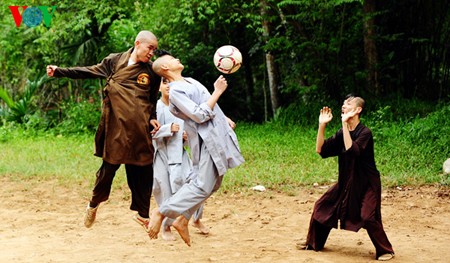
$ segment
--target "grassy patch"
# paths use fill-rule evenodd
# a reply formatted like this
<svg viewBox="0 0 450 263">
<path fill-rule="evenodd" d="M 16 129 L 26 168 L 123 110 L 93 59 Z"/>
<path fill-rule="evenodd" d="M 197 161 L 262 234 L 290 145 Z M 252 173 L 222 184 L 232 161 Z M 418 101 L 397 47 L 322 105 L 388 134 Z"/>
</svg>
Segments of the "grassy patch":
<svg viewBox="0 0 450 263">
<path fill-rule="evenodd" d="M 243 187 L 248 188 L 259 184 L 263 185 L 267 188 L 276 190 L 287 191 L 300 185 L 307 185 L 315 182 L 322 183 L 327 183 L 337 178 L 337 160 L 333 159 L 322 160 L 319 155 L 315 152 L 315 130 L 302 128 L 297 126 L 286 126 L 282 127 L 274 124 L 258 125 L 240 124 L 237 130 L 237 132 L 242 152 L 246 161 L 242 166 L 231 170 L 227 173 L 224 187 L 236 190 Z"/>
<path fill-rule="evenodd" d="M 56 179 L 62 184 L 86 184 L 93 185 L 95 178 L 95 174 L 101 164 L 101 159 L 93 155 L 94 149 L 94 139 L 92 135 L 65 136 L 48 134 L 34 134 L 31 136 L 18 132 L 9 140 L 0 142 L 0 176 L 8 176 L 18 180 L 26 179 L 39 180 L 43 181 Z M 121 185 L 126 184 L 126 180 L 123 175 L 124 173 L 123 168 L 120 168 L 115 180 L 117 186 L 122 187 Z"/>
<path fill-rule="evenodd" d="M 331 184 L 337 180 L 337 158 L 322 159 L 315 151 L 316 127 L 305 127 L 297 125 L 279 125 L 275 123 L 269 123 L 262 125 L 239 123 L 236 130 L 242 152 L 246 161 L 243 165 L 227 172 L 221 191 L 244 192 L 256 185 L 264 185 L 266 188 L 287 193 L 294 193 L 299 186 L 309 186 L 314 183 Z M 372 130 L 375 141 L 375 157 L 382 176 L 382 182 L 384 186 L 437 184 L 450 185 L 449 176 L 442 173 L 442 164 L 450 155 L 450 124 L 441 116 L 450 116 L 450 106 L 444 108 L 425 117 L 418 117 L 407 122 L 395 121 L 384 122 L 371 119 L 365 121 Z M 93 184 L 96 172 L 102 160 L 93 156 L 94 136 L 85 134 L 65 136 L 41 132 L 30 132 L 17 127 L 13 128 L 0 127 L 0 176 L 10 176 L 19 180 L 24 178 L 55 179 L 65 184 Z M 122 166 L 115 180 L 115 187 L 126 187 L 126 180 Z M 339 127 L 332 126 L 327 129 L 327 136 L 331 136 Z"/>
</svg>

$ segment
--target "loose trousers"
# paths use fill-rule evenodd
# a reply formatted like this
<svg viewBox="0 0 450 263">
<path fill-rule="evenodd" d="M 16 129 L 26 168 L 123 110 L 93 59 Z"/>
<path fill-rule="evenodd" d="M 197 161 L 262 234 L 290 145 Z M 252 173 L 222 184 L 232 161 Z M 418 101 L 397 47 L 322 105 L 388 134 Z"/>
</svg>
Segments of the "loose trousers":
<svg viewBox="0 0 450 263">
<path fill-rule="evenodd" d="M 162 153 L 157 152 L 155 156 L 153 167 L 154 174 L 153 189 L 153 195 L 158 206 L 161 206 L 163 202 L 169 198 L 181 188 L 184 184 L 194 180 L 198 173 L 193 172 L 193 173 L 189 175 L 193 177 L 187 178 L 188 182 L 185 182 L 186 178 L 172 178 L 169 174 L 167 161 L 165 162 L 163 161 L 163 157 L 159 156 Z M 204 205 L 202 204 L 193 216 L 195 222 L 203 218 L 203 211 Z M 166 217 L 163 222 L 163 227 L 170 227 L 175 219 Z"/>
<path fill-rule="evenodd" d="M 366 193 L 362 203 L 362 205 L 370 208 L 371 209 L 361 209 L 361 211 L 367 211 L 362 213 L 361 217 L 364 223 L 363 226 L 366 230 L 376 250 L 376 260 L 380 256 L 387 253 L 394 253 L 392 246 L 388 239 L 383 227 L 382 222 L 375 219 L 376 195 L 369 189 Z M 307 237 L 307 249 L 318 251 L 322 250 L 332 228 L 321 223 L 314 219 L 314 211 L 310 221 L 310 225 Z"/>
<path fill-rule="evenodd" d="M 223 176 L 219 176 L 217 169 L 204 143 L 201 144 L 200 156 L 198 174 L 195 178 L 188 183 L 183 185 L 175 194 L 168 199 L 165 200 L 159 208 L 160 213 L 167 217 L 174 219 L 180 215 L 182 215 L 189 220 L 201 206 L 207 198 L 211 196 L 212 193 L 218 190 L 222 182 Z"/>
<path fill-rule="evenodd" d="M 132 200 L 131 201 L 130 209 L 139 213 L 139 215 L 145 218 L 149 218 L 150 200 L 152 191 L 153 179 L 153 169 L 152 165 L 139 166 L 127 164 L 125 164 L 125 167 L 128 185 L 131 191 Z M 91 200 L 91 204 L 99 204 L 104 201 L 108 200 L 111 190 L 112 183 L 116 173 L 120 166 L 120 164 L 111 164 L 105 161 L 104 160 L 96 175 L 96 179 Z"/>
</svg>

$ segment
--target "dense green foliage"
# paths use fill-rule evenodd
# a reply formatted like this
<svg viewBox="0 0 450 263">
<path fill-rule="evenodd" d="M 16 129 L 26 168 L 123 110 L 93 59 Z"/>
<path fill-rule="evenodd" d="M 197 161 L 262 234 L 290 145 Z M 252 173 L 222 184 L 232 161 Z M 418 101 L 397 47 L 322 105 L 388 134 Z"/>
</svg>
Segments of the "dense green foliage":
<svg viewBox="0 0 450 263">
<path fill-rule="evenodd" d="M 238 72 L 228 76 L 229 90 L 221 100 L 221 106 L 234 120 L 258 122 L 279 118 L 284 122 L 304 124 L 305 116 L 312 115 L 310 108 L 332 102 L 338 105 L 344 95 L 351 92 L 361 94 L 369 100 L 424 99 L 429 102 L 446 103 L 450 97 L 450 57 L 447 52 L 450 35 L 450 3 L 446 1 L 419 1 L 405 0 L 390 2 L 364 0 L 256 0 L 248 1 L 226 0 L 204 1 L 200 0 L 110 1 L 51 1 L 47 5 L 56 7 L 48 27 L 42 23 L 35 27 L 27 27 L 23 22 L 18 28 L 8 5 L 17 5 L 16 1 L 4 1 L 0 13 L 2 32 L 0 39 L 0 109 L 1 123 L 12 120 L 20 122 L 27 121 L 28 117 L 41 118 L 42 127 L 56 127 L 68 113 L 70 107 L 82 101 L 90 101 L 94 104 L 100 104 L 104 80 L 83 80 L 53 79 L 44 83 L 37 88 L 30 99 L 22 100 L 30 82 L 42 79 L 47 63 L 61 66 L 90 65 L 97 63 L 109 53 L 124 51 L 133 46 L 134 37 L 139 30 L 147 29 L 153 31 L 160 39 L 160 48 L 170 51 L 186 65 L 185 75 L 195 77 L 212 90 L 212 84 L 219 74 L 212 64 L 212 54 L 220 45 L 231 44 L 241 49 L 245 63 Z M 274 97 L 278 103 L 272 112 Z M 273 61 L 271 70 L 266 66 Z M 33 2 L 28 5 L 40 5 Z"/>
</svg>

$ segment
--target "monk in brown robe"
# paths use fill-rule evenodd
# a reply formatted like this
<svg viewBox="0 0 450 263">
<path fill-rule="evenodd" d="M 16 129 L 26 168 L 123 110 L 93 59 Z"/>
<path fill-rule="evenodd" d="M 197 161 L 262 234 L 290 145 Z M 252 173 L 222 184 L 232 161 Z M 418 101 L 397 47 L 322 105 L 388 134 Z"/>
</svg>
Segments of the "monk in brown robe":
<svg viewBox="0 0 450 263">
<path fill-rule="evenodd" d="M 360 114 L 364 107 L 365 101 L 361 98 L 350 95 L 345 100 L 341 111 L 342 128 L 331 137 L 325 140 L 325 128 L 332 118 L 331 108 L 323 107 L 320 112 L 318 133 L 316 143 L 316 150 L 323 158 L 338 156 L 339 171 L 338 182 L 329 189 L 315 204 L 306 241 L 303 248 L 310 249 L 317 251 L 322 250 L 332 228 L 337 228 L 339 220 L 342 229 L 358 232 L 360 228 L 365 228 L 376 249 L 376 260 L 391 260 L 394 256 L 394 252 L 383 228 L 381 217 L 381 187 L 380 174 L 376 167 L 374 156 L 374 146 L 372 132 L 360 122 Z"/>
<path fill-rule="evenodd" d="M 154 150 L 150 133 L 152 129 L 159 130 L 159 124 L 156 118 L 156 105 L 160 82 L 160 77 L 153 72 L 151 59 L 158 46 L 158 41 L 154 34 L 148 31 L 140 31 L 136 37 L 134 47 L 125 52 L 111 54 L 105 58 L 98 64 L 93 66 L 64 68 L 51 65 L 47 66 L 47 75 L 54 77 L 67 77 L 75 79 L 92 78 L 102 78 L 107 80 L 104 90 L 104 97 L 101 118 L 95 138 L 95 155 L 103 159 L 102 164 L 96 175 L 96 180 L 91 199 L 86 209 L 85 226 L 89 228 L 95 222 L 96 213 L 100 203 L 106 201 L 109 197 L 113 180 L 116 173 L 121 164 L 125 164 L 127 180 L 132 196 L 130 209 L 138 212 L 133 219 L 147 230 L 149 219 L 150 200 L 153 181 L 153 170 L 152 166 Z"/>
</svg>

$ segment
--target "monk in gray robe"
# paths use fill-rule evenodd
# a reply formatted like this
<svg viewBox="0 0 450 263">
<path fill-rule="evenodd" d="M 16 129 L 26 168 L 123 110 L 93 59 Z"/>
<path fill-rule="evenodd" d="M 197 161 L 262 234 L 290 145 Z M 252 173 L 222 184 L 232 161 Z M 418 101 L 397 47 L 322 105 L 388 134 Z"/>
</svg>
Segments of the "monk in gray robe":
<svg viewBox="0 0 450 263">
<path fill-rule="evenodd" d="M 214 91 L 211 95 L 206 88 L 199 82 L 192 78 L 186 78 L 181 75 L 184 67 L 179 60 L 170 55 L 164 55 L 155 60 L 153 68 L 156 73 L 169 81 L 170 90 L 169 101 L 170 111 L 177 117 L 184 120 L 185 128 L 188 135 L 188 141 L 193 165 L 198 168 L 196 177 L 189 184 L 185 184 L 171 197 L 163 202 L 159 208 L 152 210 L 151 219 L 149 227 L 149 234 L 152 239 L 156 239 L 160 230 L 162 222 L 165 217 L 176 219 L 172 224 L 186 244 L 190 246 L 190 238 L 188 228 L 189 219 L 208 197 L 220 187 L 224 175 L 228 169 L 238 166 L 244 162 L 236 136 L 228 120 L 216 102 L 225 91 L 228 85 L 226 79 L 221 75 L 214 84 Z"/>
<path fill-rule="evenodd" d="M 161 98 L 157 101 L 157 119 L 161 126 L 157 132 L 153 136 L 153 142 L 155 150 L 154 165 L 153 163 L 154 172 L 153 193 L 156 203 L 160 206 L 164 200 L 169 198 L 180 189 L 182 185 L 194 179 L 195 175 L 193 165 L 185 146 L 188 147 L 187 142 L 187 134 L 184 130 L 184 121 L 174 116 L 169 109 L 169 82 L 163 78 L 160 87 Z M 194 214 L 192 225 L 198 228 L 202 234 L 208 234 L 210 229 L 201 222 L 203 211 L 203 204 L 198 211 Z M 167 241 L 171 241 L 176 240 L 170 228 L 174 220 L 166 217 L 163 222 L 162 233 L 162 238 Z"/>
<path fill-rule="evenodd" d="M 157 130 L 160 126 L 156 119 L 156 104 L 161 78 L 153 72 L 150 60 L 158 46 L 158 41 L 154 34 L 148 31 L 140 31 L 136 37 L 134 47 L 125 52 L 111 54 L 102 60 L 99 64 L 92 66 L 63 68 L 52 65 L 47 66 L 47 74 L 52 77 L 66 77 L 75 79 L 94 78 L 101 78 L 107 81 L 103 91 L 104 96 L 101 119 L 95 137 L 95 155 L 103 159 L 102 164 L 96 175 L 96 180 L 91 200 L 87 206 L 84 224 L 87 228 L 91 227 L 95 220 L 98 207 L 100 203 L 106 201 L 109 197 L 113 180 L 116 173 L 121 164 L 125 165 L 127 180 L 132 196 L 130 209 L 138 212 L 133 218 L 147 231 L 149 220 L 150 201 L 153 179 L 153 158 L 154 150 L 150 133 L 153 129 Z"/>
</svg>

